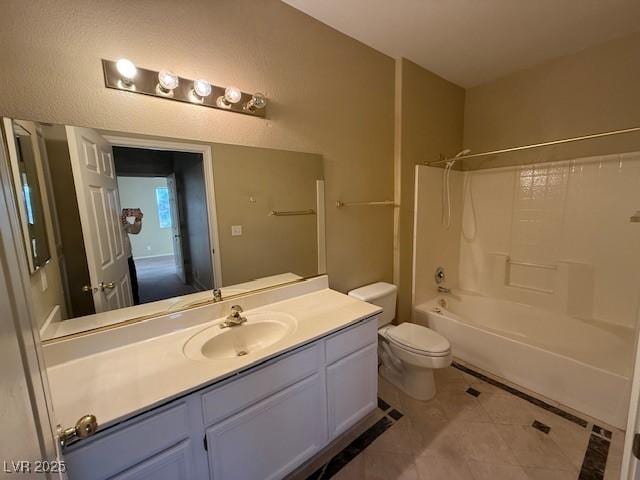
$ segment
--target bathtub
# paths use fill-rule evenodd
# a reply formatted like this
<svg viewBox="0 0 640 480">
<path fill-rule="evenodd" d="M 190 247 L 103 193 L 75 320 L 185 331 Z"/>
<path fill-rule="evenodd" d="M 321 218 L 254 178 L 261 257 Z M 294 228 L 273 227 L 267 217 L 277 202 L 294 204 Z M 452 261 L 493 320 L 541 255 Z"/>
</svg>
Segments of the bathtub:
<svg viewBox="0 0 640 480">
<path fill-rule="evenodd" d="M 626 427 L 634 344 L 634 331 L 597 322 L 584 320 L 523 304 L 457 291 L 450 295 L 436 298 L 414 307 L 414 321 L 444 335 L 451 343 L 454 357 L 571 408 L 622 429 Z M 437 302 L 442 298 L 448 303 L 443 309 Z"/>
</svg>

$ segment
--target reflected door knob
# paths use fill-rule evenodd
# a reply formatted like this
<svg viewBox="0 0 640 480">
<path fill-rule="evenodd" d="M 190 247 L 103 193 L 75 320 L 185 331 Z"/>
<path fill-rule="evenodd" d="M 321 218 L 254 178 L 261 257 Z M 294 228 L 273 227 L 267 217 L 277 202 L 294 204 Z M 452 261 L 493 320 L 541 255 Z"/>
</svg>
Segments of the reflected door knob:
<svg viewBox="0 0 640 480">
<path fill-rule="evenodd" d="M 88 285 L 84 285 L 81 290 L 87 293 L 91 293 L 99 291 L 111 290 L 115 288 L 115 282 L 110 282 L 106 283 L 104 282 L 100 282 L 100 284 L 96 287 L 92 287 Z"/>
<path fill-rule="evenodd" d="M 107 283 L 101 282 L 99 286 L 99 290 L 101 291 L 108 290 L 106 289 L 111 290 L 115 288 L 115 284 L 116 283 L 112 282 Z"/>
</svg>

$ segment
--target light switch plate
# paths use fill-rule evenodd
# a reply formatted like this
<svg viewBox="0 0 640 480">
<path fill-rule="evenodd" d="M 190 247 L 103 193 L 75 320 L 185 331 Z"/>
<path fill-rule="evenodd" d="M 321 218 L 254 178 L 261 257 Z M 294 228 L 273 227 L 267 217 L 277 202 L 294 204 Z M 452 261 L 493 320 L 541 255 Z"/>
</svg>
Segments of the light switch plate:
<svg viewBox="0 0 640 480">
<path fill-rule="evenodd" d="M 242 234 L 242 225 L 232 225 L 231 228 L 231 235 L 234 236 L 241 236 Z"/>
</svg>

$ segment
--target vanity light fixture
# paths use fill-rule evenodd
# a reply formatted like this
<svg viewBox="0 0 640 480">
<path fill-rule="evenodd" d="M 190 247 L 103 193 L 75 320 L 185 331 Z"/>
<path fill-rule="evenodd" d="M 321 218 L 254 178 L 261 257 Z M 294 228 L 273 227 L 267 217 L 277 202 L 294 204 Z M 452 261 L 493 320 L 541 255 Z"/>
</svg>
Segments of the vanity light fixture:
<svg viewBox="0 0 640 480">
<path fill-rule="evenodd" d="M 107 88 L 150 96 L 223 110 L 258 117 L 265 117 L 267 100 L 263 93 L 247 93 L 234 86 L 225 87 L 213 84 L 202 78 L 192 79 L 181 76 L 169 70 L 162 70 L 158 71 L 138 67 L 131 61 L 125 58 L 115 61 L 102 59 L 102 63 L 105 82 Z"/>
<path fill-rule="evenodd" d="M 267 101 L 265 95 L 259 92 L 256 92 L 249 101 L 245 103 L 243 109 L 247 111 L 254 112 L 261 109 L 265 108 Z"/>
<path fill-rule="evenodd" d="M 179 82 L 179 77 L 174 73 L 167 70 L 163 70 L 158 73 L 158 89 L 162 94 L 167 95 L 172 93 L 174 89 L 178 88 Z"/>
<path fill-rule="evenodd" d="M 212 90 L 212 86 L 208 81 L 201 79 L 196 79 L 193 84 L 193 90 L 195 94 L 199 99 L 203 99 L 207 97 L 211 94 Z"/>
<path fill-rule="evenodd" d="M 124 85 L 129 86 L 133 85 L 133 81 L 137 74 L 137 68 L 134 63 L 129 60 L 125 58 L 121 58 L 116 62 L 116 66 L 117 70 L 120 75 L 120 80 Z"/>
<path fill-rule="evenodd" d="M 224 108 L 228 108 L 237 103 L 241 100 L 242 96 L 242 92 L 237 88 L 232 86 L 226 88 L 223 96 L 218 97 L 217 101 L 218 105 Z"/>
</svg>

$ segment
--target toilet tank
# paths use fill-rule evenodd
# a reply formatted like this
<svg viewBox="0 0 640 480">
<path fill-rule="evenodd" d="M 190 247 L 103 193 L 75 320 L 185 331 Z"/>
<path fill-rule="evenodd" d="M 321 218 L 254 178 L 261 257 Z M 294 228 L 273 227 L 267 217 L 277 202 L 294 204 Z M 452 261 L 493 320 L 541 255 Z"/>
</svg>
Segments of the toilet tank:
<svg viewBox="0 0 640 480">
<path fill-rule="evenodd" d="M 397 286 L 383 282 L 377 282 L 348 292 L 348 295 L 363 301 L 382 307 L 383 311 L 380 315 L 378 322 L 379 328 L 392 322 L 395 317 L 397 292 Z"/>
</svg>

